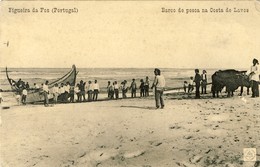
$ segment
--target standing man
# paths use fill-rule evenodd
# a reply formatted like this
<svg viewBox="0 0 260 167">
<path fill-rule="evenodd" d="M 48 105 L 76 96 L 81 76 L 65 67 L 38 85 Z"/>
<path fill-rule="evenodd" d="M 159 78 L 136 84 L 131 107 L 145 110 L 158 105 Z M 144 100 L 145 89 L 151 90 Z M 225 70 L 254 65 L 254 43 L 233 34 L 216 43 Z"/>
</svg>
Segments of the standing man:
<svg viewBox="0 0 260 167">
<path fill-rule="evenodd" d="M 26 105 L 27 89 L 28 88 L 24 87 L 22 93 L 22 100 L 21 98 L 22 104 Z"/>
<path fill-rule="evenodd" d="M 115 98 L 118 99 L 119 97 L 119 86 L 117 82 L 118 81 L 114 81 L 114 90 Z"/>
<path fill-rule="evenodd" d="M 90 81 L 88 81 L 87 90 L 88 97 L 88 101 L 92 101 L 93 87 L 92 82 Z"/>
<path fill-rule="evenodd" d="M 145 96 L 149 96 L 149 87 L 150 81 L 148 76 L 146 76 L 146 79 L 144 84 L 145 92 Z"/>
<path fill-rule="evenodd" d="M 58 84 L 56 83 L 52 89 L 53 94 L 54 98 L 53 97 L 54 101 L 54 104 L 57 104 L 59 92 Z"/>
<path fill-rule="evenodd" d="M 81 96 L 82 97 L 84 98 L 81 100 L 86 101 L 85 94 L 86 94 L 85 89 L 86 82 L 83 82 L 83 80 L 81 80 L 79 86 L 79 88 Z"/>
<path fill-rule="evenodd" d="M 99 88 L 99 83 L 98 85 L 97 80 L 95 80 L 93 86 L 94 91 L 93 94 L 93 101 L 97 101 L 98 95 L 100 89 Z"/>
<path fill-rule="evenodd" d="M 198 99 L 200 98 L 200 93 L 199 89 L 200 89 L 201 75 L 199 73 L 199 69 L 195 69 L 195 75 L 194 79 L 196 90 L 196 94 L 195 98 Z"/>
<path fill-rule="evenodd" d="M 136 97 L 136 93 L 137 85 L 134 78 L 133 80 L 132 78 L 132 82 L 130 87 L 131 91 L 131 95 L 132 99 L 134 97 Z"/>
<path fill-rule="evenodd" d="M 257 59 L 253 59 L 253 64 L 250 69 L 249 72 L 250 72 L 249 77 L 251 83 L 252 95 L 253 98 L 258 97 L 259 97 L 259 83 L 258 85 L 259 79 L 259 69 L 260 71 L 258 64 L 259 66 L 259 63 Z"/>
<path fill-rule="evenodd" d="M 48 84 L 48 79 L 43 86 L 43 90 L 44 100 L 44 106 L 47 107 L 49 106 L 49 102 L 48 95 L 49 91 Z"/>
<path fill-rule="evenodd" d="M 202 92 L 200 93 L 205 94 L 206 94 L 207 80 L 206 70 L 203 70 L 203 74 L 201 76 L 202 80 L 201 85 L 202 83 L 201 88 Z"/>
<path fill-rule="evenodd" d="M 165 79 L 163 75 L 161 75 L 161 73 L 159 69 L 157 68 L 156 67 L 154 71 L 155 77 L 152 87 L 151 88 L 151 89 L 155 88 L 155 94 L 156 108 L 159 108 L 161 104 L 161 108 L 163 109 L 165 105 L 164 102 L 163 98 L 163 94 L 165 86 Z"/>
</svg>

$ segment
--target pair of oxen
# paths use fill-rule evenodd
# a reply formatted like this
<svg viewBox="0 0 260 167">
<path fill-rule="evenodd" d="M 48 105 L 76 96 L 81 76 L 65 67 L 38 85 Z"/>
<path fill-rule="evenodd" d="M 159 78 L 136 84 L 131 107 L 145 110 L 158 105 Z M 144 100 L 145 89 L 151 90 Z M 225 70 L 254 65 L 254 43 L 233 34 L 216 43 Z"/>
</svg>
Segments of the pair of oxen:
<svg viewBox="0 0 260 167">
<path fill-rule="evenodd" d="M 215 96 L 219 97 L 219 93 L 221 92 L 224 87 L 226 87 L 227 97 L 233 96 L 234 91 L 240 87 L 245 87 L 249 88 L 251 84 L 250 83 L 249 77 L 250 76 L 246 75 L 246 71 L 239 71 L 235 70 L 231 69 L 233 70 L 220 70 L 215 72 L 212 76 L 212 85 L 211 90 L 214 98 Z M 242 95 L 243 92 L 241 91 L 240 95 Z"/>
</svg>

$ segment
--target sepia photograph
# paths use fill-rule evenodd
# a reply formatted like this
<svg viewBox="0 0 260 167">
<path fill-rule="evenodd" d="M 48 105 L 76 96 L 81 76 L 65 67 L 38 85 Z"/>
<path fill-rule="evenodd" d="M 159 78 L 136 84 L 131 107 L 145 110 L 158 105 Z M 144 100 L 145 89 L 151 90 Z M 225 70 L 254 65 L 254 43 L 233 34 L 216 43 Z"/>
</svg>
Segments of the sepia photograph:
<svg viewBox="0 0 260 167">
<path fill-rule="evenodd" d="M 224 0 L 202 1 L 134 0 L 85 1 L 57 0 L 24 1 L 16 0 L 0 0 L 0 151 L 0 167 L 260 167 L 260 102 L 259 93 L 260 71 L 260 0 L 246 0 L 236 1 Z"/>
</svg>

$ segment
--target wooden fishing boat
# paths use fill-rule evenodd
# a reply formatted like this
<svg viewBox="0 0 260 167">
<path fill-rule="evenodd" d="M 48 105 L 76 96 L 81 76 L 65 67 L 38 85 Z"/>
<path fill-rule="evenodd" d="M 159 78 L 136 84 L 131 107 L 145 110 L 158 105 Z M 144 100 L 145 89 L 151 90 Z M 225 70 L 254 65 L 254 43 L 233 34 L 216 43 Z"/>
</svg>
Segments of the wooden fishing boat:
<svg viewBox="0 0 260 167">
<path fill-rule="evenodd" d="M 76 80 L 77 70 L 76 72 L 76 67 L 77 66 L 73 65 L 71 70 L 66 74 L 62 77 L 50 83 L 49 84 L 49 89 L 53 88 L 55 84 L 56 84 L 60 85 L 61 83 L 65 84 L 68 82 L 72 85 L 70 86 L 75 86 Z M 27 89 L 28 93 L 27 95 L 26 102 L 29 103 L 40 102 L 44 100 L 44 95 L 43 97 L 42 89 Z M 21 93 L 22 89 L 23 88 L 18 88 L 18 87 L 15 81 L 9 77 L 8 72 L 6 67 L 6 75 L 12 90 L 12 92 L 19 93 Z M 53 96 L 50 92 L 49 97 L 50 100 L 51 98 L 52 100 Z"/>
</svg>

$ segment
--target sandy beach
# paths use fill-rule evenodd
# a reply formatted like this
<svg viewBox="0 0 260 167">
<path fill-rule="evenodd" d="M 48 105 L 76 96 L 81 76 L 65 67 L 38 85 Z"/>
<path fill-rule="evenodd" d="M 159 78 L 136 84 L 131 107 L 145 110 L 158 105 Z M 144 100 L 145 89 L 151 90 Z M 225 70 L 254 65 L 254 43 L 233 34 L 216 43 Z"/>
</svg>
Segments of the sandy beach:
<svg viewBox="0 0 260 167">
<path fill-rule="evenodd" d="M 9 109 L 1 110 L 1 167 L 8 167 L 67 167 L 124 166 L 139 166 L 143 167 L 172 166 L 190 167 L 195 166 L 220 166 L 233 167 L 242 166 L 248 167 L 259 166 L 260 132 L 259 116 L 260 98 L 239 97 L 216 99 L 207 98 L 198 100 L 192 99 L 177 100 L 172 96 L 166 96 L 166 109 L 155 109 L 153 97 L 122 100 L 117 100 L 87 103 L 67 104 L 59 104 L 52 107 L 44 107 L 40 105 L 13 106 Z M 258 162 L 243 162 L 243 148 L 254 148 L 258 149 L 257 158 Z"/>
</svg>

